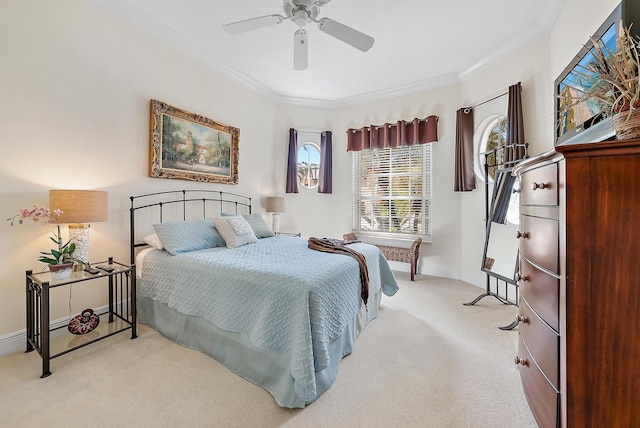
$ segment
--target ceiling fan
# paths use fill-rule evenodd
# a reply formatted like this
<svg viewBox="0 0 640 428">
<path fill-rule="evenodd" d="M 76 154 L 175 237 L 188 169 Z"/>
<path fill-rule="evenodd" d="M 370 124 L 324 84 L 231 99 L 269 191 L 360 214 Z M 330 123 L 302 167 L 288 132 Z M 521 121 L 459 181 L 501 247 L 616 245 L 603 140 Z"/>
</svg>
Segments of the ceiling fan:
<svg viewBox="0 0 640 428">
<path fill-rule="evenodd" d="M 305 70 L 308 65 L 308 39 L 307 32 L 303 27 L 310 22 L 316 22 L 320 30 L 364 52 L 368 51 L 374 43 L 374 38 L 329 18 L 316 19 L 321 8 L 332 0 L 283 0 L 283 7 L 285 16 L 274 14 L 249 19 L 223 25 L 223 29 L 229 34 L 235 35 L 281 23 L 289 19 L 300 27 L 294 34 L 294 70 Z"/>
</svg>

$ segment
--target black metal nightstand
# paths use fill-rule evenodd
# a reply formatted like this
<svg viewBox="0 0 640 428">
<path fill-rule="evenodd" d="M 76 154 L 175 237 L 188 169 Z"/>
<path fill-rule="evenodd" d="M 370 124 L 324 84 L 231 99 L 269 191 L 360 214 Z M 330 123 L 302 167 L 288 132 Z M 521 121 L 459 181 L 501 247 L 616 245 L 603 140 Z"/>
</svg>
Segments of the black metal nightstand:
<svg viewBox="0 0 640 428">
<path fill-rule="evenodd" d="M 27 337 L 26 352 L 37 351 L 42 358 L 42 378 L 50 376 L 50 360 L 89 344 L 127 330 L 131 328 L 131 339 L 137 338 L 136 325 L 136 282 L 135 265 L 128 266 L 114 261 L 110 258 L 106 261 L 96 263 L 92 266 L 104 266 L 106 270 L 100 270 L 95 275 L 84 271 L 73 272 L 69 278 L 53 281 L 49 272 L 34 273 L 30 270 L 26 271 L 26 333 Z M 96 329 L 85 335 L 77 335 L 57 330 L 66 329 L 66 325 L 51 328 L 50 321 L 50 302 L 49 297 L 50 289 L 99 279 L 103 279 L 108 283 L 109 297 L 108 309 L 98 314 L 101 321 Z M 73 340 L 78 338 L 86 338 L 86 340 Z M 51 340 L 53 331 L 55 339 Z"/>
</svg>

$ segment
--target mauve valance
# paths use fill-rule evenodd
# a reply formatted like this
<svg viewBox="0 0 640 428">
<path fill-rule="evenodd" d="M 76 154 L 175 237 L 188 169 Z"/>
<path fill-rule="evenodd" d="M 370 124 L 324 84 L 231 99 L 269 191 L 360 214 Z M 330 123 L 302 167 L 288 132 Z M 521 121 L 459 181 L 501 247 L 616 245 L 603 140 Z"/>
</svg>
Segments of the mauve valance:
<svg viewBox="0 0 640 428">
<path fill-rule="evenodd" d="M 385 123 L 384 125 L 373 125 L 357 129 L 349 129 L 347 132 L 347 151 L 358 151 L 368 149 L 373 149 L 390 148 L 435 142 L 437 141 L 437 128 L 438 116 L 432 115 L 424 119 L 420 119 L 416 118 L 409 122 L 403 120 L 399 121 L 394 124 Z"/>
</svg>

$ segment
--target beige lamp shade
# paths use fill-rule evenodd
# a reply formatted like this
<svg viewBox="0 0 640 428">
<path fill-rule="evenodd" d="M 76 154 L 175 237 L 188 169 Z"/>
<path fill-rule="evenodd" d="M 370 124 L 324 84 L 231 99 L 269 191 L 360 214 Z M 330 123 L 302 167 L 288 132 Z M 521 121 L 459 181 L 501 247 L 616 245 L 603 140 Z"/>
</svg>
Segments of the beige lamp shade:
<svg viewBox="0 0 640 428">
<path fill-rule="evenodd" d="M 284 197 L 266 197 L 266 212 L 280 213 L 285 212 L 285 201 Z"/>
<path fill-rule="evenodd" d="M 105 191 L 83 190 L 49 190 L 49 208 L 52 210 L 61 210 L 63 214 L 59 216 L 60 223 L 80 223 L 103 222 L 108 220 L 108 193 Z"/>
</svg>

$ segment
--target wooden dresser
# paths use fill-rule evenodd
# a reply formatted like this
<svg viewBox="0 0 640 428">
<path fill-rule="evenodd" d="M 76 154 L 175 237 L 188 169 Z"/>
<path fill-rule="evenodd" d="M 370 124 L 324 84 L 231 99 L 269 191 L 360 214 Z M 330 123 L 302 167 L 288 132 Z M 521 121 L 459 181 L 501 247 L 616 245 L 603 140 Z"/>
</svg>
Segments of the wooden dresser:
<svg viewBox="0 0 640 428">
<path fill-rule="evenodd" d="M 640 279 L 640 140 L 563 146 L 522 162 L 513 169 L 521 183 L 519 240 L 520 258 L 519 346 L 516 358 L 526 396 L 539 427 L 625 427 L 640 426 Z"/>
</svg>

